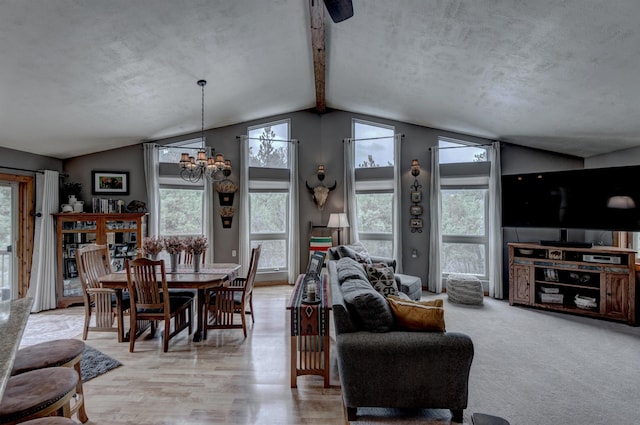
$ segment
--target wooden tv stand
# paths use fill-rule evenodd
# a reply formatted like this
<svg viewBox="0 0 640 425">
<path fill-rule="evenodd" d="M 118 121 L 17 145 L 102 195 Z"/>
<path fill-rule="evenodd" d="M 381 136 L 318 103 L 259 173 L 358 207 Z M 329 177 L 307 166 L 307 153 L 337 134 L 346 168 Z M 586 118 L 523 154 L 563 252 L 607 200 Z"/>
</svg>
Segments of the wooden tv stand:
<svg viewBox="0 0 640 425">
<path fill-rule="evenodd" d="M 598 246 L 590 248 L 581 248 L 546 246 L 533 243 L 509 243 L 509 303 L 530 306 L 543 309 L 560 311 L 594 317 L 626 322 L 631 325 L 636 325 L 636 305 L 635 251 L 628 249 Z M 581 297 L 576 302 L 576 296 Z"/>
</svg>

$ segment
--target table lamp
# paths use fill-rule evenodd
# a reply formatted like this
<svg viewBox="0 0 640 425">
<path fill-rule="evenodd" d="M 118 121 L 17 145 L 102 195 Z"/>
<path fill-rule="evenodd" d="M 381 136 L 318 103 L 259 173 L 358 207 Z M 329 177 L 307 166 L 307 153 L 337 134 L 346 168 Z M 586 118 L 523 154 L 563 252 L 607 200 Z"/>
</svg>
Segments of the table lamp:
<svg viewBox="0 0 640 425">
<path fill-rule="evenodd" d="M 340 234 L 342 228 L 350 227 L 346 213 L 331 213 L 329 219 L 327 226 L 329 228 L 337 228 L 338 236 L 338 245 L 341 245 Z"/>
</svg>

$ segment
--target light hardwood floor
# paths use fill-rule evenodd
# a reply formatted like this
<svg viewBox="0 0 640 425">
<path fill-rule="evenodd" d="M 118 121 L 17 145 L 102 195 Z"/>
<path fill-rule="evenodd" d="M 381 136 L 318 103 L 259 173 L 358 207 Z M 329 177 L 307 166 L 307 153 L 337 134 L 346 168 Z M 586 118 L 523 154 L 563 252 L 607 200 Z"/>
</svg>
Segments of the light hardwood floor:
<svg viewBox="0 0 640 425">
<path fill-rule="evenodd" d="M 324 389 L 322 376 L 299 376 L 297 389 L 290 388 L 288 313 L 285 308 L 291 289 L 288 285 L 255 288 L 254 301 L 256 322 L 250 329 L 246 340 L 241 330 L 210 330 L 207 341 L 194 343 L 185 332 L 171 340 L 168 353 L 163 353 L 160 336 L 150 339 L 143 336 L 137 341 L 134 353 L 129 353 L 127 343 L 116 343 L 115 334 L 90 332 L 86 343 L 120 361 L 122 366 L 86 383 L 85 392 L 90 424 L 283 424 L 341 424 L 345 423 L 338 377 L 334 361 L 330 388 Z M 83 314 L 81 307 L 70 307 L 65 313 Z"/>
</svg>

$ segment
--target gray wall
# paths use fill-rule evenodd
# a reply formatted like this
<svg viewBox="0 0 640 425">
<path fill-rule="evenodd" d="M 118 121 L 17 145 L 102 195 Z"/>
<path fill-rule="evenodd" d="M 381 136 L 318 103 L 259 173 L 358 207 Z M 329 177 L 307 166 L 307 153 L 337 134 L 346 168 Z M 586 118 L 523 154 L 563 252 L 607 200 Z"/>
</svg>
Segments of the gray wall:
<svg viewBox="0 0 640 425">
<path fill-rule="evenodd" d="M 308 253 L 309 223 L 326 224 L 330 213 L 344 211 L 344 197 L 343 138 L 351 136 L 352 118 L 371 121 L 395 126 L 396 132 L 404 134 L 401 163 L 402 167 L 402 213 L 403 265 L 405 273 L 420 276 L 426 285 L 428 270 L 427 264 L 429 232 L 428 225 L 429 213 L 428 209 L 430 168 L 429 147 L 437 145 L 439 136 L 443 136 L 484 143 L 488 140 L 371 116 L 335 110 L 324 114 L 318 114 L 312 111 L 299 111 L 205 131 L 207 143 L 233 162 L 231 180 L 238 182 L 238 166 L 240 159 L 238 136 L 246 134 L 248 127 L 282 119 L 291 119 L 291 137 L 299 140 L 299 160 L 301 269 L 306 267 Z M 136 146 L 78 157 L 64 161 L 64 170 L 70 174 L 70 180 L 81 182 L 85 188 L 83 199 L 90 202 L 91 170 L 130 171 L 131 193 L 125 200 L 147 200 L 144 178 L 142 146 Z M 640 150 L 592 158 L 585 160 L 580 158 L 537 150 L 505 143 L 502 149 L 502 174 L 526 172 L 578 169 L 588 166 L 625 165 L 638 162 L 630 158 L 640 158 Z M 411 233 L 409 228 L 410 186 L 414 179 L 409 172 L 410 164 L 414 157 L 420 161 L 422 172 L 417 178 L 422 185 L 425 226 L 422 233 Z M 215 262 L 235 261 L 230 252 L 238 249 L 238 223 L 235 219 L 231 229 L 223 229 L 218 218 L 214 219 L 216 239 L 214 243 Z M 312 186 L 318 183 L 315 172 L 319 164 L 325 164 L 327 185 L 337 180 L 337 189 L 331 193 L 323 211 L 318 210 L 305 186 L 305 180 Z M 504 230 L 505 242 L 536 241 L 542 239 L 558 239 L 559 231 L 555 229 L 508 229 Z M 570 231 L 569 237 L 574 240 L 610 241 L 608 234 Z M 187 135 L 160 140 L 158 144 L 164 144 L 199 136 L 199 132 Z M 412 259 L 409 254 L 414 247 L 418 252 L 418 258 Z M 241 209 L 240 200 L 236 197 L 235 206 Z M 218 204 L 217 197 L 215 201 L 217 212 Z"/>
<path fill-rule="evenodd" d="M 28 175 L 41 170 L 52 170 L 62 172 L 63 168 L 63 161 L 52 157 L 43 156 L 11 149 L 0 147 L 0 173 L 23 175 Z M 14 167 L 33 171 L 25 171 L 23 172 L 2 167 Z"/>
</svg>

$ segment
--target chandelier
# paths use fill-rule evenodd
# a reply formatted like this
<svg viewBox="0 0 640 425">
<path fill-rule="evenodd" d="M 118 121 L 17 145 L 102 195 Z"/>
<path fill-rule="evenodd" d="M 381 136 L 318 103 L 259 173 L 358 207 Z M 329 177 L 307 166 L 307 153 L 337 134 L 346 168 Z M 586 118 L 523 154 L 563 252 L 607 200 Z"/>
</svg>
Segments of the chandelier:
<svg viewBox="0 0 640 425">
<path fill-rule="evenodd" d="M 201 140 L 202 146 L 197 153 L 197 157 L 190 156 L 189 153 L 183 152 L 180 159 L 179 164 L 181 171 L 181 177 L 185 180 L 194 183 L 199 181 L 204 178 L 210 181 L 218 181 L 226 179 L 231 173 L 231 160 L 225 160 L 223 154 L 219 153 L 212 157 L 208 157 L 205 147 L 204 128 L 204 87 L 207 83 L 206 80 L 200 80 L 196 83 L 201 87 L 202 93 L 201 124 Z"/>
</svg>

